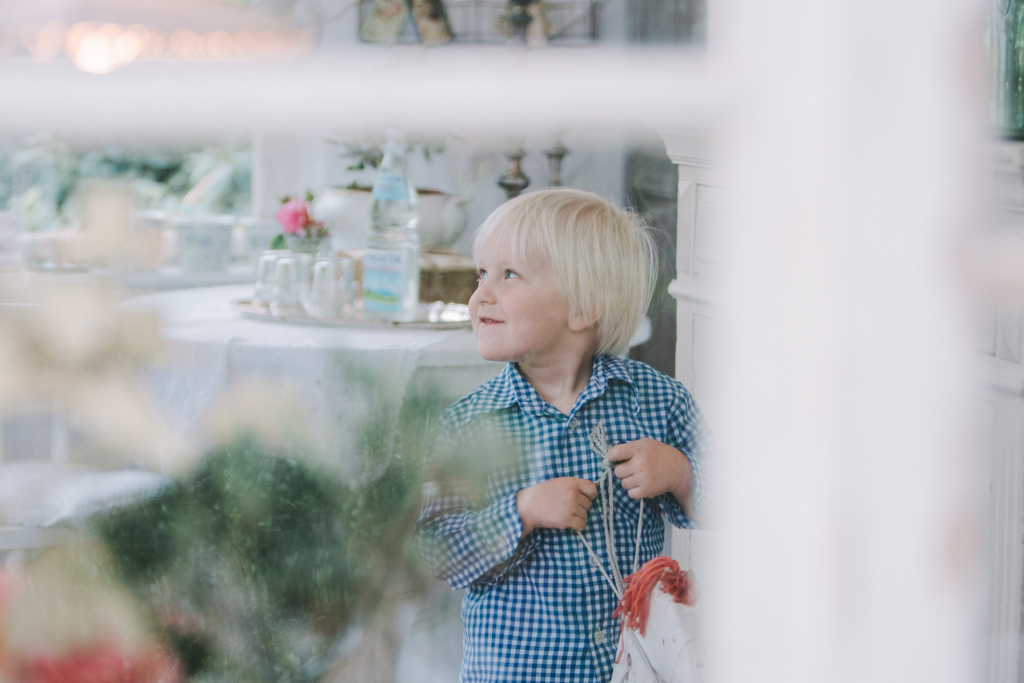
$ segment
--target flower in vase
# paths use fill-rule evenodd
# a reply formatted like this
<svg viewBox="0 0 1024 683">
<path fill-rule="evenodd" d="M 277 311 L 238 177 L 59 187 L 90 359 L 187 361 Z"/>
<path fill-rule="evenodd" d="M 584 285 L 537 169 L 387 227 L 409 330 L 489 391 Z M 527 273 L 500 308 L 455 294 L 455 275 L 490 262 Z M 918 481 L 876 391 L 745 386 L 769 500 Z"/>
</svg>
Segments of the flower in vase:
<svg viewBox="0 0 1024 683">
<path fill-rule="evenodd" d="M 285 198 L 281 207 L 276 214 L 277 221 L 282 225 L 283 233 L 294 237 L 323 239 L 329 235 L 321 222 L 312 220 L 309 214 L 308 204 L 313 200 L 312 194 L 307 192 L 306 199 L 293 199 Z"/>
<path fill-rule="evenodd" d="M 285 202 L 276 214 L 276 218 L 282 226 L 285 233 L 295 235 L 299 235 L 311 221 L 305 201 L 298 199 L 294 199 Z"/>
</svg>

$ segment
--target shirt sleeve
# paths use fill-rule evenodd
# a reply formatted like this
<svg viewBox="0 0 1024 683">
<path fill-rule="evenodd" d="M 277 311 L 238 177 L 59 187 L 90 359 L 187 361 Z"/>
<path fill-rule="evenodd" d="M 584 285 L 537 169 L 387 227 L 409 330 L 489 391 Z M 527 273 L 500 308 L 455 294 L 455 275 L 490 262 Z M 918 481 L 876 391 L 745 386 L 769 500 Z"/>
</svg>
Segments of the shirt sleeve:
<svg viewBox="0 0 1024 683">
<path fill-rule="evenodd" d="M 666 443 L 684 453 L 690 462 L 693 475 L 694 499 L 693 506 L 695 515 L 701 517 L 705 516 L 709 507 L 712 481 L 710 464 L 708 460 L 708 431 L 702 414 L 691 395 L 685 388 L 681 388 L 681 395 L 670 410 L 668 427 L 666 433 Z M 674 526 L 685 528 L 696 528 L 698 525 L 695 520 L 685 515 L 681 507 L 672 494 L 666 493 L 656 498 L 667 518 Z"/>
<path fill-rule="evenodd" d="M 459 589 L 475 583 L 492 584 L 498 582 L 505 574 L 523 561 L 537 545 L 540 536 L 534 532 L 521 540 L 522 524 L 516 508 L 516 492 L 512 492 L 500 499 L 480 509 L 470 509 L 462 496 L 442 496 L 428 499 L 417 522 L 414 543 L 417 554 L 430 568 L 436 577 L 448 581 L 452 588 Z"/>
<path fill-rule="evenodd" d="M 415 527 L 413 542 L 415 552 L 437 578 L 447 580 L 455 590 L 475 583 L 494 584 L 528 557 L 539 543 L 539 535 L 535 530 L 521 540 L 523 528 L 516 506 L 516 490 L 477 504 L 471 503 L 467 496 L 457 493 L 440 493 L 445 482 L 428 482 L 424 487 L 424 503 Z M 441 433 L 435 440 L 434 456 L 444 457 L 440 450 L 458 447 L 449 421 L 442 419 Z"/>
</svg>

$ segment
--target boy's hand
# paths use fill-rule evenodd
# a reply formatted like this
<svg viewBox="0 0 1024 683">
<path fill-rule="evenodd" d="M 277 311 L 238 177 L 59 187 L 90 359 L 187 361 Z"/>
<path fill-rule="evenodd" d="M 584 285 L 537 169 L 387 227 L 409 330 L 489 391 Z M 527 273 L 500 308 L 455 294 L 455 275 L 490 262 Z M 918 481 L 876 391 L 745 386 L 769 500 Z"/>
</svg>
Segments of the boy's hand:
<svg viewBox="0 0 1024 683">
<path fill-rule="evenodd" d="M 688 516 L 692 516 L 693 476 L 689 460 L 681 451 L 658 441 L 645 438 L 612 447 L 608 453 L 609 461 L 620 463 L 613 470 L 632 499 L 650 498 L 665 493 L 672 493 Z"/>
<path fill-rule="evenodd" d="M 581 531 L 585 528 L 586 519 L 592 500 L 597 496 L 597 486 L 589 480 L 570 477 L 562 477 L 544 481 L 519 491 L 516 498 L 516 507 L 522 522 L 524 537 L 535 528 L 567 529 L 571 528 Z"/>
</svg>

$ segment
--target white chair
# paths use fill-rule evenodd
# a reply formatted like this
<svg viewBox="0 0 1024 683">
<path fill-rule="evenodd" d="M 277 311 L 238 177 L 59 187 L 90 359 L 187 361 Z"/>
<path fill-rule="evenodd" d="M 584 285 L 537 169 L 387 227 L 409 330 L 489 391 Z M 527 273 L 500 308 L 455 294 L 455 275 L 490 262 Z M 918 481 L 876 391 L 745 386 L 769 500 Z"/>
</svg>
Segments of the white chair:
<svg viewBox="0 0 1024 683">
<path fill-rule="evenodd" d="M 18 420 L 0 420 L 0 561 L 8 559 L 13 551 L 20 551 L 73 542 L 83 537 L 80 523 L 90 514 L 126 503 L 157 490 L 167 483 L 167 479 L 158 474 L 141 470 L 104 471 L 67 463 L 71 436 L 68 425 L 57 416 L 50 416 L 48 434 L 44 426 L 48 420 L 35 418 L 28 424 L 17 425 Z M 5 433 L 4 426 L 20 428 L 22 453 L 4 453 L 10 441 Z"/>
</svg>

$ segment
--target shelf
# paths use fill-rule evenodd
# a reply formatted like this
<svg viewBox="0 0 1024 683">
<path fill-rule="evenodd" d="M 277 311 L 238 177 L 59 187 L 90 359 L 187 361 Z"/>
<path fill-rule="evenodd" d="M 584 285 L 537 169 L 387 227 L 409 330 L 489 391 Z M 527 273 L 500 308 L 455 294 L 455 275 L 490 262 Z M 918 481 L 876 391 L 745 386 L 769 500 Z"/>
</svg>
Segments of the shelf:
<svg viewBox="0 0 1024 683">
<path fill-rule="evenodd" d="M 506 0 L 449 0 L 442 4 L 452 33 L 452 42 L 464 44 L 503 44 L 508 42 L 510 34 L 507 19 L 510 5 Z M 600 3 L 592 0 L 565 0 L 542 3 L 547 26 L 547 41 L 562 44 L 588 44 L 596 42 L 600 36 L 599 15 Z M 421 42 L 411 17 L 408 17 L 395 43 L 406 44 Z M 375 0 L 359 0 L 359 26 L 363 27 L 370 15 Z M 366 42 L 361 31 L 360 40 Z"/>
</svg>

